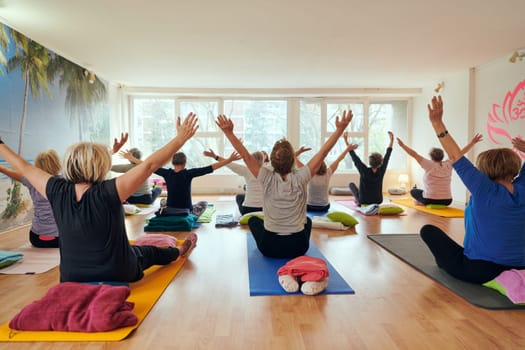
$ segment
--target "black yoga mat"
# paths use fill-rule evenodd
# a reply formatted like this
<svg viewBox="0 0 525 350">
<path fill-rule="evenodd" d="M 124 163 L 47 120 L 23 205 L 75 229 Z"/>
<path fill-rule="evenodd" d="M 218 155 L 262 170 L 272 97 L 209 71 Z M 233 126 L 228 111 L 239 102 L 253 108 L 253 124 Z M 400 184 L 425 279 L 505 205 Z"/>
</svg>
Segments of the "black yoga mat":
<svg viewBox="0 0 525 350">
<path fill-rule="evenodd" d="M 446 287 L 453 292 L 472 304 L 483 308 L 492 309 L 521 309 L 525 310 L 525 306 L 513 304 L 507 297 L 492 289 L 481 285 L 465 282 L 454 278 L 438 267 L 432 254 L 421 238 L 419 234 L 371 234 L 368 238 L 414 268 Z"/>
</svg>

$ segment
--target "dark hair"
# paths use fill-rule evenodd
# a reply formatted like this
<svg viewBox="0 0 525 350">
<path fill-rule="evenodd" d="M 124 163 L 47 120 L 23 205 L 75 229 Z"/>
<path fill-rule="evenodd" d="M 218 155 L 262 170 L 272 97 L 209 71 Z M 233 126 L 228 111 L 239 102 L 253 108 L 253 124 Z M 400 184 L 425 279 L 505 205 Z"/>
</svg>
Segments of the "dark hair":
<svg viewBox="0 0 525 350">
<path fill-rule="evenodd" d="M 325 161 L 323 161 L 320 166 L 316 174 L 317 175 L 321 176 L 326 174 L 327 170 L 327 166 Z"/>
<path fill-rule="evenodd" d="M 374 152 L 369 155 L 369 164 L 371 168 L 378 168 L 382 165 L 383 161 L 383 157 L 380 153 Z"/>
<path fill-rule="evenodd" d="M 142 155 L 141 151 L 137 148 L 131 148 L 129 151 L 133 157 L 138 158 L 136 159 L 141 159 Z"/>
<path fill-rule="evenodd" d="M 186 155 L 182 152 L 178 152 L 174 154 L 172 158 L 172 164 L 175 165 L 182 165 L 186 164 L 187 158 L 186 160 Z"/>
<path fill-rule="evenodd" d="M 292 146 L 288 140 L 282 139 L 275 143 L 270 156 L 271 164 L 275 172 L 279 174 L 284 175 L 290 173 L 295 162 L 295 154 Z"/>
<path fill-rule="evenodd" d="M 442 149 L 438 148 L 432 148 L 429 153 L 430 159 L 436 162 L 439 162 L 443 160 L 444 156 L 444 152 Z"/>
</svg>

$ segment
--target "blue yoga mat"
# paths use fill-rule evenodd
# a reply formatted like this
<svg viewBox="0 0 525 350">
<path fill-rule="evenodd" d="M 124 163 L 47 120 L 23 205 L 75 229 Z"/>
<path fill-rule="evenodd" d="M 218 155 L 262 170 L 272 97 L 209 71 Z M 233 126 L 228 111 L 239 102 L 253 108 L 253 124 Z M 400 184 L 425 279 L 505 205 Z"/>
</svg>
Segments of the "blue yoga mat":
<svg viewBox="0 0 525 350">
<path fill-rule="evenodd" d="M 302 295 L 302 292 L 292 293 L 287 293 L 281 286 L 278 281 L 277 270 L 292 259 L 285 259 L 271 258 L 263 256 L 258 249 L 252 234 L 248 232 L 247 234 L 248 266 L 249 274 L 250 296 L 275 295 Z M 320 258 L 326 261 L 329 272 L 329 282 L 327 288 L 320 294 L 355 294 L 354 290 L 352 289 L 312 242 L 310 242 L 310 247 L 305 255 Z"/>
</svg>

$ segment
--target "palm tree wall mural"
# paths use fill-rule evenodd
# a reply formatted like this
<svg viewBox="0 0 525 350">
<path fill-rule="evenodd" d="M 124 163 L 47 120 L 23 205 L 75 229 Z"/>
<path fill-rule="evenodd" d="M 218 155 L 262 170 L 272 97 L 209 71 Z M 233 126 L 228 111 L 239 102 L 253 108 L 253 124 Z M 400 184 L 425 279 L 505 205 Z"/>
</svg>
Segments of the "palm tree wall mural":
<svg viewBox="0 0 525 350">
<path fill-rule="evenodd" d="M 68 144 L 85 140 L 100 142 L 109 142 L 109 109 L 107 103 L 107 93 L 105 84 L 97 77 L 91 84 L 86 76 L 84 68 L 60 56 L 14 30 L 0 23 L 0 84 L 10 84 L 9 97 L 0 98 L 0 102 L 5 108 L 1 111 L 3 132 L 17 137 L 17 143 L 11 146 L 19 153 L 29 160 L 45 148 L 55 148 L 59 153 L 65 150 L 64 142 Z M 5 191 L 7 196 L 0 194 L 0 201 L 5 200 L 1 214 L 0 231 L 12 226 L 8 221 L 13 221 L 22 213 L 28 212 L 31 200 L 23 200 L 27 193 L 19 182 L 13 181 Z M 15 117 L 13 111 L 19 111 Z M 9 126 L 16 122 L 17 126 Z M 15 86 L 17 91 L 12 91 Z M 26 140 L 28 133 L 30 137 Z"/>
</svg>

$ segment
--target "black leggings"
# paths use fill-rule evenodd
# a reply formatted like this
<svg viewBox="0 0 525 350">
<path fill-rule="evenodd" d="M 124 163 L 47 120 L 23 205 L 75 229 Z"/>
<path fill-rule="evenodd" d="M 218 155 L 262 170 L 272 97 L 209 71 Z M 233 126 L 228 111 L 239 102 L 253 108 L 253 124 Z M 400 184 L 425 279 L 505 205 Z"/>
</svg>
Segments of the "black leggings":
<svg viewBox="0 0 525 350">
<path fill-rule="evenodd" d="M 29 238 L 31 243 L 34 247 L 41 248 L 58 248 L 59 246 L 59 237 L 55 237 L 55 239 L 49 240 L 44 240 L 40 239 L 40 236 L 36 234 L 32 231 L 30 230 L 29 234 Z"/>
<path fill-rule="evenodd" d="M 140 267 L 143 271 L 150 267 L 154 265 L 166 265 L 177 259 L 179 256 L 179 252 L 178 248 L 174 248 L 170 247 L 166 248 L 161 248 L 153 246 L 139 246 L 131 245 L 132 248 L 138 258 L 139 263 Z"/>
<path fill-rule="evenodd" d="M 162 190 L 160 187 L 156 187 L 152 189 L 151 194 L 145 194 L 137 196 L 131 196 L 127 198 L 127 202 L 131 204 L 152 204 L 156 199 L 162 192 Z"/>
<path fill-rule="evenodd" d="M 451 239 L 447 234 L 437 227 L 432 225 L 426 225 L 421 228 L 420 233 L 421 237 L 431 251 L 435 258 L 437 265 L 451 275 L 461 280 L 478 284 L 482 284 L 495 278 L 504 271 L 512 269 L 524 269 L 525 267 L 517 267 L 502 265 L 490 261 L 482 260 L 474 260 L 470 259 L 464 255 L 464 248 Z"/>
<path fill-rule="evenodd" d="M 245 194 L 237 194 L 235 198 L 240 214 L 243 215 L 248 213 L 262 211 L 262 207 L 251 207 L 243 206 L 242 203 L 243 203 L 245 198 Z"/>
<path fill-rule="evenodd" d="M 310 212 L 325 212 L 329 211 L 330 207 L 330 203 L 324 206 L 320 206 L 312 205 L 307 204 L 307 211 Z"/>
<path fill-rule="evenodd" d="M 307 217 L 307 222 L 305 225 L 303 230 L 289 235 L 282 235 L 269 231 L 264 228 L 264 221 L 256 216 L 252 216 L 248 222 L 249 227 L 256 242 L 258 248 L 264 256 L 278 258 L 294 258 L 305 254 L 309 247 L 309 243 L 311 231 L 312 223 L 311 219 Z"/>
<path fill-rule="evenodd" d="M 413 188 L 415 189 L 411 189 L 410 193 L 413 198 L 424 205 L 433 204 L 445 205 L 447 206 L 451 204 L 453 200 L 451 199 L 453 198 L 447 199 L 437 199 L 427 198 L 423 197 L 423 190 L 421 189 Z"/>
</svg>

